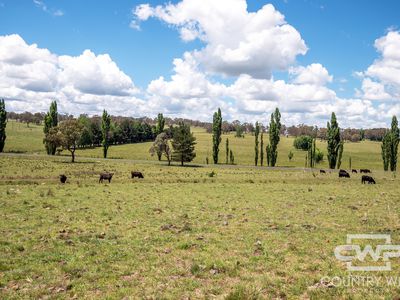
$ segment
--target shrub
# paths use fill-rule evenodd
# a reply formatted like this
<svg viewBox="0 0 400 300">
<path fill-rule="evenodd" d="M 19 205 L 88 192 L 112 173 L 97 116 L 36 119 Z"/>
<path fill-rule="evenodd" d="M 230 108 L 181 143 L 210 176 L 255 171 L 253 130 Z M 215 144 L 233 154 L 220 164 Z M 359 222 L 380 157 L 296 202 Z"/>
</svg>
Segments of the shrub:
<svg viewBox="0 0 400 300">
<path fill-rule="evenodd" d="M 305 135 L 301 135 L 303 136 L 296 137 L 293 144 L 296 149 L 303 150 L 307 151 L 310 147 L 312 142 L 312 137 Z"/>
<path fill-rule="evenodd" d="M 314 155 L 316 156 L 314 156 L 315 160 L 315 163 L 321 163 L 319 162 L 323 161 L 324 155 L 322 151 L 319 149 L 317 147 Z"/>
</svg>

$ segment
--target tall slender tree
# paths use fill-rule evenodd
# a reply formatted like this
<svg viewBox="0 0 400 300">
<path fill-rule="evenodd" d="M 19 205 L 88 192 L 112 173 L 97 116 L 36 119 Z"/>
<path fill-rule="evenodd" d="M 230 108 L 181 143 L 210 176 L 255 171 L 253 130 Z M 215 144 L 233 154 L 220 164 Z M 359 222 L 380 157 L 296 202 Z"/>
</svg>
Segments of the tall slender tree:
<svg viewBox="0 0 400 300">
<path fill-rule="evenodd" d="M 390 162 L 391 148 L 391 136 L 390 132 L 387 132 L 384 136 L 382 140 L 381 149 L 382 160 L 383 160 L 384 171 L 388 171 Z"/>
<path fill-rule="evenodd" d="M 158 135 L 164 131 L 165 122 L 165 118 L 164 118 L 162 113 L 159 113 L 157 117 L 156 134 L 157 135 Z"/>
<path fill-rule="evenodd" d="M 5 144 L 6 136 L 7 115 L 7 112 L 6 112 L 4 99 L 0 99 L 0 152 L 3 152 Z"/>
<path fill-rule="evenodd" d="M 193 160 L 196 156 L 195 149 L 196 139 L 190 131 L 190 126 L 180 122 L 178 126 L 174 131 L 173 136 L 172 145 L 173 151 L 172 156 L 172 160 L 181 162 L 182 167 L 185 162 L 189 162 Z"/>
<path fill-rule="evenodd" d="M 230 139 L 226 138 L 226 164 L 228 164 L 229 160 L 229 140 Z"/>
<path fill-rule="evenodd" d="M 393 116 L 392 119 L 391 126 L 391 130 L 390 132 L 391 136 L 390 157 L 390 170 L 392 171 L 396 171 L 397 167 L 397 163 L 398 149 L 400 130 L 399 132 L 398 122 L 396 116 Z"/>
<path fill-rule="evenodd" d="M 280 135 L 281 123 L 280 121 L 281 115 L 278 108 L 276 108 L 274 113 L 271 114 L 271 119 L 269 127 L 269 146 L 268 144 L 266 148 L 267 154 L 267 159 L 268 165 L 273 166 L 275 166 L 277 161 L 278 154 L 277 147 L 279 143 L 280 139 Z"/>
<path fill-rule="evenodd" d="M 260 127 L 258 122 L 256 122 L 255 125 L 255 156 L 255 165 L 256 167 L 258 163 L 259 149 L 259 139 L 258 141 L 260 131 Z"/>
<path fill-rule="evenodd" d="M 336 116 L 334 112 L 332 112 L 331 119 L 331 121 L 327 123 L 327 150 L 328 154 L 327 154 L 329 166 L 329 168 L 334 169 L 335 169 L 337 162 L 338 154 L 340 146 L 341 141 L 340 134 L 340 129 L 336 119 Z"/>
<path fill-rule="evenodd" d="M 343 153 L 344 144 L 342 140 L 339 144 L 338 153 L 337 164 L 337 168 L 338 170 L 341 166 L 342 157 Z"/>
<path fill-rule="evenodd" d="M 49 112 L 45 115 L 44 120 L 44 129 L 43 129 L 46 136 L 49 133 L 50 129 L 56 127 L 58 124 L 58 120 L 57 103 L 56 101 L 52 101 L 50 105 Z M 48 155 L 55 155 L 56 151 L 57 145 L 56 145 L 47 139 L 44 139 L 44 142 L 46 150 Z"/>
<path fill-rule="evenodd" d="M 102 132 L 102 139 L 103 153 L 103 157 L 106 158 L 107 158 L 108 151 L 110 144 L 111 121 L 111 117 L 107 112 L 106 110 L 103 110 L 102 121 L 102 126 L 101 124 Z"/>
<path fill-rule="evenodd" d="M 263 166 L 264 158 L 264 147 L 263 134 L 262 125 L 261 127 L 260 144 L 260 165 Z"/>
<path fill-rule="evenodd" d="M 212 130 L 213 134 L 213 158 L 214 164 L 218 164 L 219 146 L 221 142 L 222 126 L 222 117 L 220 108 L 218 108 L 218 111 L 214 113 L 213 118 L 213 126 Z"/>
</svg>

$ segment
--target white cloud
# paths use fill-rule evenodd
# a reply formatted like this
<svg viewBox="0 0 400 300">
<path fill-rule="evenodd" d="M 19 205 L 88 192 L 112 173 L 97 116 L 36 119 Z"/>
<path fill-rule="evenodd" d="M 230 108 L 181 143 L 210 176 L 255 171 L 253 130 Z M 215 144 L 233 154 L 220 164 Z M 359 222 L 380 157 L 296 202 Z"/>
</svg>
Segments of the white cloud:
<svg viewBox="0 0 400 300">
<path fill-rule="evenodd" d="M 400 32 L 396 31 L 389 31 L 386 35 L 376 40 L 374 46 L 381 55 L 381 57 L 375 60 L 372 65 L 369 66 L 365 72 L 358 72 L 358 74 L 364 77 L 362 88 L 363 92 L 363 97 L 368 99 L 379 100 L 389 99 L 394 100 L 400 100 Z"/>
<path fill-rule="evenodd" d="M 96 55 L 89 50 L 85 50 L 81 55 L 75 57 L 66 55 L 58 56 L 45 49 L 39 48 L 36 44 L 28 45 L 19 35 L 0 36 L 0 97 L 6 98 L 8 110 L 22 111 L 20 110 L 41 111 L 47 110 L 51 100 L 55 99 L 59 101 L 61 111 L 76 114 L 83 113 L 100 113 L 104 107 L 117 114 L 126 114 L 130 112 L 139 114 L 147 114 L 145 101 L 134 97 L 139 91 L 135 86 L 130 77 L 120 70 L 108 54 Z"/>
<path fill-rule="evenodd" d="M 295 60 L 297 55 L 307 53 L 307 48 L 298 31 L 286 22 L 283 15 L 269 3 L 256 12 L 248 12 L 246 0 L 221 0 L 217 1 L 211 0 L 198 1 L 194 0 L 184 0 L 176 4 L 168 4 L 164 6 L 152 7 L 148 4 L 139 5 L 134 10 L 135 19 L 133 24 L 138 25 L 137 21 L 144 21 L 151 17 L 157 18 L 178 29 L 183 40 L 188 41 L 199 39 L 207 45 L 203 48 L 193 52 L 193 56 L 208 71 L 214 73 L 235 76 L 246 74 L 259 78 L 269 78 L 274 70 L 286 70 Z"/>
<path fill-rule="evenodd" d="M 333 81 L 333 76 L 329 75 L 327 69 L 318 63 L 314 63 L 306 67 L 301 66 L 297 67 L 293 67 L 289 69 L 289 74 L 295 77 L 293 82 L 299 84 L 312 84 L 321 86 Z"/>
</svg>

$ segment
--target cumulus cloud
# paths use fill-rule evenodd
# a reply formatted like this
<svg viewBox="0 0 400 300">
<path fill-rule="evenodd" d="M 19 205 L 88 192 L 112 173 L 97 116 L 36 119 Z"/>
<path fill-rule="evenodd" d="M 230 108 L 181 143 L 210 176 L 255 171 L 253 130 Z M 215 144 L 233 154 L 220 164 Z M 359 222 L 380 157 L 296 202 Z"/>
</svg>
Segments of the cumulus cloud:
<svg viewBox="0 0 400 300">
<path fill-rule="evenodd" d="M 295 77 L 293 82 L 299 84 L 312 84 L 320 86 L 324 85 L 329 82 L 333 81 L 333 76 L 329 75 L 328 70 L 319 63 L 314 63 L 306 67 L 302 66 L 297 67 L 293 67 L 289 69 L 289 74 Z"/>
<path fill-rule="evenodd" d="M 148 4 L 139 5 L 134 10 L 135 22 L 144 21 L 151 17 L 157 18 L 178 29 L 182 40 L 187 41 L 199 39 L 205 43 L 205 47 L 199 50 L 193 51 L 193 55 L 203 66 L 208 72 L 233 76 L 247 74 L 257 78 L 270 78 L 273 70 L 286 70 L 295 60 L 297 55 L 307 53 L 307 48 L 298 31 L 286 22 L 283 15 L 269 3 L 256 12 L 248 12 L 246 0 L 221 0 L 217 1 L 211 0 L 198 1 L 194 0 L 184 0 L 176 4 L 152 7 Z"/>
<path fill-rule="evenodd" d="M 77 114 L 82 112 L 93 113 L 98 113 L 105 107 L 116 113 L 125 113 L 128 111 L 145 112 L 146 102 L 135 97 L 138 91 L 130 77 L 120 70 L 117 65 L 108 54 L 97 55 L 87 49 L 80 56 L 58 56 L 52 53 L 47 49 L 40 48 L 35 44 L 28 45 L 19 35 L 15 35 L 0 36 L 0 97 L 6 98 L 8 109 L 18 111 L 22 110 L 41 111 L 46 110 L 50 101 L 56 98 L 60 103 L 62 108 L 65 112 Z M 135 105 L 141 105 L 137 109 Z"/>
<path fill-rule="evenodd" d="M 376 49 L 381 56 L 377 59 L 368 67 L 366 71 L 357 73 L 364 78 L 362 86 L 363 96 L 365 98 L 375 100 L 383 100 L 385 99 L 400 100 L 400 32 L 396 31 L 389 31 L 386 35 L 377 39 L 374 44 Z"/>
</svg>

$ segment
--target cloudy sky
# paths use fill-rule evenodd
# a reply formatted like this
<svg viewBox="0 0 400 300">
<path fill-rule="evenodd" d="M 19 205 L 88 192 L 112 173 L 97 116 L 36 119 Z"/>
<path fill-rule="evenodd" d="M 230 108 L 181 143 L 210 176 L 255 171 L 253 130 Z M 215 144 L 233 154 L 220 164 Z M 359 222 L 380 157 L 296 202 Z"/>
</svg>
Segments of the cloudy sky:
<svg viewBox="0 0 400 300">
<path fill-rule="evenodd" d="M 211 120 L 213 111 L 221 107 L 224 119 L 268 123 L 268 117 L 275 107 L 281 108 L 283 122 L 288 125 L 302 123 L 324 126 L 332 111 L 336 112 L 341 126 L 362 127 L 388 126 L 392 115 L 400 116 L 400 2 L 395 0 L 368 1 L 354 0 L 279 0 L 273 1 L 217 0 L 148 1 L 46 0 L 0 0 L 0 97 L 5 98 L 8 111 L 46 111 L 53 98 L 58 101 L 60 111 L 77 115 L 81 113 L 98 114 L 105 108 L 112 114 L 130 116 L 155 116 L 159 111 L 170 117 L 185 117 L 207 121 Z"/>
</svg>

